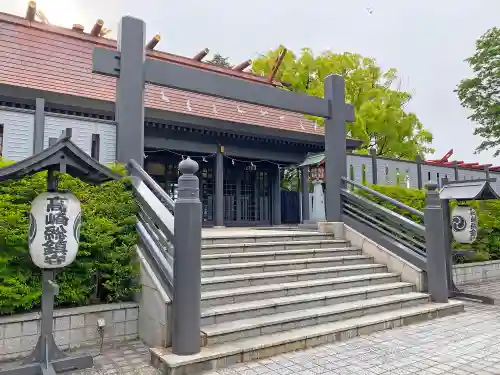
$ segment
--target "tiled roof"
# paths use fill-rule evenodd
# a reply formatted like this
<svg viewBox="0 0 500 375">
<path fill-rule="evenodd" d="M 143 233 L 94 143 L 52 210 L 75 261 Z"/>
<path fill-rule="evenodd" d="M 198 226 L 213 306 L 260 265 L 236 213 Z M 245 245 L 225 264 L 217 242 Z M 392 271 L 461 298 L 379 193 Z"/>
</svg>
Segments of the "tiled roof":
<svg viewBox="0 0 500 375">
<path fill-rule="evenodd" d="M 116 49 L 116 41 L 94 37 L 71 30 L 30 21 L 0 12 L 0 83 L 107 101 L 115 101 L 115 79 L 92 73 L 92 53 L 95 44 Z M 147 84 L 145 92 L 145 106 L 150 108 L 261 126 L 292 131 L 322 135 L 324 130 L 300 114 L 196 94 L 156 86 Z M 165 60 L 233 76 L 238 79 L 243 79 L 266 84 L 266 79 L 249 73 L 238 72 L 201 63 L 190 59 L 161 52 L 149 52 L 149 57 Z"/>
</svg>

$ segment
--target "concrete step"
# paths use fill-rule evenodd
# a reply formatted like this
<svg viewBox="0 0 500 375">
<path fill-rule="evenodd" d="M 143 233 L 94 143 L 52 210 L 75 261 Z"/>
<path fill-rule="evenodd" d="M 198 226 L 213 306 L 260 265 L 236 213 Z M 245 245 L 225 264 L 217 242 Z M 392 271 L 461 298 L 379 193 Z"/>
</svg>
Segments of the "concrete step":
<svg viewBox="0 0 500 375">
<path fill-rule="evenodd" d="M 281 260 L 330 257 L 353 255 L 361 255 L 362 251 L 358 248 L 354 247 L 340 247 L 338 248 L 308 249 L 286 250 L 275 251 L 230 253 L 212 254 L 206 254 L 202 255 L 202 265 L 211 265 L 239 263 L 262 261 Z"/>
<path fill-rule="evenodd" d="M 305 327 L 373 314 L 428 303 L 429 299 L 428 294 L 413 292 L 404 294 L 392 295 L 364 300 L 349 302 L 294 311 L 279 313 L 204 326 L 201 328 L 202 334 L 202 346 L 221 344 L 244 338 L 253 337 Z"/>
<path fill-rule="evenodd" d="M 231 235 L 232 234 L 213 235 L 209 234 L 204 236 L 202 239 L 202 245 L 227 244 L 251 243 L 266 242 L 284 242 L 300 240 L 301 241 L 311 241 L 325 239 L 333 239 L 333 235 L 329 234 L 320 233 L 316 231 L 291 231 L 287 232 L 282 230 L 277 232 L 263 230 L 249 234 L 238 233 Z"/>
<path fill-rule="evenodd" d="M 171 350 L 163 347 L 151 349 L 152 364 L 165 375 L 195 375 L 205 371 L 211 371 L 242 362 L 274 356 L 282 353 L 314 347 L 331 342 L 344 340 L 361 335 L 365 335 L 379 331 L 429 320 L 458 313 L 464 310 L 463 302 L 451 301 L 445 304 L 430 303 L 357 317 L 295 329 L 289 331 L 263 335 L 239 340 L 225 344 L 203 347 L 200 353 L 188 356 L 179 356 L 172 354 Z"/>
<path fill-rule="evenodd" d="M 301 259 L 279 260 L 250 262 L 214 265 L 204 265 L 201 272 L 202 278 L 235 275 L 285 271 L 309 269 L 331 267 L 347 265 L 353 265 L 373 263 L 373 258 L 365 255 L 349 255 L 347 256 Z"/>
<path fill-rule="evenodd" d="M 284 271 L 246 274 L 202 278 L 201 292 L 213 291 L 225 289 L 249 287 L 251 286 L 277 284 L 317 279 L 321 279 L 350 276 L 356 275 L 387 272 L 387 266 L 379 264 L 358 264 L 354 265 L 306 269 Z"/>
<path fill-rule="evenodd" d="M 267 284 L 248 287 L 218 290 L 202 292 L 201 307 L 205 308 L 236 303 L 249 302 L 269 298 L 278 298 L 313 293 L 323 292 L 372 285 L 378 285 L 388 283 L 395 283 L 400 281 L 400 275 L 396 273 L 373 273 L 342 277 L 300 281 L 278 284 Z"/>
<path fill-rule="evenodd" d="M 323 239 L 317 240 L 304 240 L 282 241 L 247 243 L 246 242 L 226 244 L 220 244 L 202 245 L 202 255 L 209 254 L 223 254 L 249 252 L 273 252 L 281 250 L 313 249 L 330 248 L 344 248 L 350 245 L 348 242 L 343 240 Z"/>
<path fill-rule="evenodd" d="M 292 312 L 300 310 L 307 310 L 319 307 L 386 296 L 413 292 L 414 288 L 413 284 L 404 282 L 396 282 L 396 283 L 373 285 L 354 288 L 336 290 L 276 298 L 271 298 L 246 302 L 211 307 L 202 309 L 201 320 L 201 326 L 211 325 L 245 319 L 255 318 L 266 315 Z"/>
</svg>

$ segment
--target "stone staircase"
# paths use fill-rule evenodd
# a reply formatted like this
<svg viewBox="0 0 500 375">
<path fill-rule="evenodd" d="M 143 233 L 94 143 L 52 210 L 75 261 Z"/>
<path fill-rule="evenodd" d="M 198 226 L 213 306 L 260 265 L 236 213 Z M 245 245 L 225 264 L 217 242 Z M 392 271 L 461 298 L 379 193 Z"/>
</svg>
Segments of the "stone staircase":
<svg viewBox="0 0 500 375">
<path fill-rule="evenodd" d="M 428 294 L 416 292 L 413 284 L 401 281 L 400 274 L 389 272 L 386 265 L 374 263 L 373 259 L 345 241 L 335 240 L 330 236 L 314 232 L 267 233 L 263 231 L 259 235 L 204 238 L 202 253 L 202 326 L 200 338 L 203 347 L 200 353 L 192 356 L 175 356 L 167 348 L 151 348 L 152 363 L 168 375 L 189 375 L 242 362 L 349 338 L 360 335 L 460 312 L 464 308 L 460 302 L 451 301 L 447 304 L 430 303 Z"/>
</svg>

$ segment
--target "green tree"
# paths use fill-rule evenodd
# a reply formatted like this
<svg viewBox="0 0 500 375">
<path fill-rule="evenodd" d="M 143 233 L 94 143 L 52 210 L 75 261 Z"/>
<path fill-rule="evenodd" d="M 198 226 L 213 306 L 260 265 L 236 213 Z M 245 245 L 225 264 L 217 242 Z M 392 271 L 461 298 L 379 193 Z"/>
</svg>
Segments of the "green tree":
<svg viewBox="0 0 500 375">
<path fill-rule="evenodd" d="M 477 148 L 478 152 L 496 147 L 495 156 L 500 154 L 500 115 L 500 28 L 494 27 L 489 30 L 476 41 L 476 51 L 474 55 L 466 59 L 473 71 L 473 78 L 468 78 L 461 81 L 456 91 L 463 106 L 473 112 L 468 118 L 475 122 L 480 126 L 475 128 L 474 134 L 480 136 L 484 139 Z"/>
<path fill-rule="evenodd" d="M 210 60 L 205 61 L 210 64 L 225 68 L 232 68 L 232 66 L 229 61 L 229 59 L 228 57 L 224 57 L 220 54 L 219 53 L 215 53 L 212 59 Z"/>
<path fill-rule="evenodd" d="M 432 135 L 429 131 L 425 130 L 416 115 L 405 110 L 406 106 L 412 97 L 409 93 L 393 88 L 397 80 L 397 73 L 395 69 L 384 71 L 376 65 L 375 59 L 363 57 L 359 54 L 347 53 L 338 54 L 328 51 L 316 56 L 310 49 L 303 48 L 299 56 L 290 51 L 286 54 L 275 78 L 284 83 L 286 89 L 319 97 L 323 97 L 323 79 L 330 74 L 340 74 L 345 77 L 346 87 L 346 98 L 348 102 L 353 104 L 355 108 L 355 122 L 348 125 L 348 136 L 364 141 L 358 152 L 363 153 L 368 153 L 370 148 L 375 147 L 378 155 L 382 156 L 412 159 L 419 155 L 435 152 L 428 146 L 432 141 Z M 272 70 L 281 47 L 275 50 L 271 50 L 253 61 L 252 69 L 257 74 L 268 76 Z M 318 123 L 322 124 L 322 119 L 317 119 Z"/>
</svg>

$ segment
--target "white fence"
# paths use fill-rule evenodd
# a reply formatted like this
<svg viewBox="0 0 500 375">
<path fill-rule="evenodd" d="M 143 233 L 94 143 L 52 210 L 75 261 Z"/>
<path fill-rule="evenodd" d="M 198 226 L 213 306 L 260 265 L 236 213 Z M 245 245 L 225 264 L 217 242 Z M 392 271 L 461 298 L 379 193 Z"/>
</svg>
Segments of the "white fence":
<svg viewBox="0 0 500 375">
<path fill-rule="evenodd" d="M 483 178 L 487 178 L 487 172 L 483 170 L 477 170 L 458 167 L 460 166 L 446 166 L 432 165 L 422 162 L 401 160 L 385 158 L 375 158 L 369 155 L 359 155 L 349 154 L 347 157 L 347 168 L 348 178 L 359 183 L 366 183 L 370 184 L 375 183 L 382 185 L 397 185 L 410 188 L 418 188 L 423 186 L 431 180 L 440 184 L 443 178 L 447 178 L 450 181 L 460 180 L 466 180 Z M 500 172 L 488 171 L 489 177 L 498 179 L 492 184 L 498 193 L 500 193 Z M 374 169 L 376 169 L 376 179 L 374 179 Z"/>
</svg>

